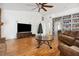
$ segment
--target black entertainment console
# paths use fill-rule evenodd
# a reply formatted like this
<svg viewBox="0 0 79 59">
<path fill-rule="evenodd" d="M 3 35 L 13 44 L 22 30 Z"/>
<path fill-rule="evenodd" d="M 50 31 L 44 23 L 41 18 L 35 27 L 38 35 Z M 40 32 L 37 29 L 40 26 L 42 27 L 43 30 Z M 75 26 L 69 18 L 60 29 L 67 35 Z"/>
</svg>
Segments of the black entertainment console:
<svg viewBox="0 0 79 59">
<path fill-rule="evenodd" d="M 35 34 L 33 34 L 30 32 L 19 32 L 18 34 L 17 32 L 17 37 L 18 39 L 22 38 L 31 37 L 35 36 Z"/>
</svg>

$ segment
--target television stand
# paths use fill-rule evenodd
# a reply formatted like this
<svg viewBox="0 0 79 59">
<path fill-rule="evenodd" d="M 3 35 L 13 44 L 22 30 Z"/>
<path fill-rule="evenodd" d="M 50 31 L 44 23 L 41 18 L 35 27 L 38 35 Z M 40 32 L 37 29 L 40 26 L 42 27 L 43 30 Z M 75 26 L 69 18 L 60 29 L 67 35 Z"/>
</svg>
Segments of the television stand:
<svg viewBox="0 0 79 59">
<path fill-rule="evenodd" d="M 22 38 L 31 37 L 35 36 L 35 34 L 33 34 L 30 32 L 19 32 L 18 34 L 17 32 L 17 37 L 18 39 Z"/>
</svg>

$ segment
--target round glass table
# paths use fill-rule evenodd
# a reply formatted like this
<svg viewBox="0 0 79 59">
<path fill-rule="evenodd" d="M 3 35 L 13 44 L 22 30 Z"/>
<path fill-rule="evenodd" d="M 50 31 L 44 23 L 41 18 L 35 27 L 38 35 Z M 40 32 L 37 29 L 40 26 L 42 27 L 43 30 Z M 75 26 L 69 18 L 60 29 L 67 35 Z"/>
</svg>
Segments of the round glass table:
<svg viewBox="0 0 79 59">
<path fill-rule="evenodd" d="M 52 40 L 54 40 L 53 36 L 51 35 L 49 36 L 36 36 L 36 39 L 38 43 L 38 47 L 36 48 L 41 48 L 39 47 L 43 44 L 47 44 L 48 45 L 50 49 L 52 49 L 51 44 Z"/>
</svg>

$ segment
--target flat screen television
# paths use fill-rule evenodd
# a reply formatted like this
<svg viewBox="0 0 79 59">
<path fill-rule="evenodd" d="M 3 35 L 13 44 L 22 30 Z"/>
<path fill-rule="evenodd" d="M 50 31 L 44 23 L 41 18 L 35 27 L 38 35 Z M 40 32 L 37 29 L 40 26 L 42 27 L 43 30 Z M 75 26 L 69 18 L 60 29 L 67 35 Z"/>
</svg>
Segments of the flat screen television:
<svg viewBox="0 0 79 59">
<path fill-rule="evenodd" d="M 19 29 L 16 31 L 21 32 L 31 32 L 31 24 L 28 24 L 18 23 L 17 28 Z"/>
</svg>

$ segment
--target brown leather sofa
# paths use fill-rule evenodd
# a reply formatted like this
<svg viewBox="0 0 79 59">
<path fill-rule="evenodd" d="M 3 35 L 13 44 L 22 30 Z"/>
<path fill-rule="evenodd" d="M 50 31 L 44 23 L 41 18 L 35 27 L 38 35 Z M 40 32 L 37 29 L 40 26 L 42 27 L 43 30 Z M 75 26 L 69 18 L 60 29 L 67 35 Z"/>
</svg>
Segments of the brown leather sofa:
<svg viewBox="0 0 79 59">
<path fill-rule="evenodd" d="M 58 35 L 59 43 L 60 54 L 62 55 L 69 56 L 79 56 L 79 31 L 66 31 L 63 33 L 61 33 Z"/>
</svg>

